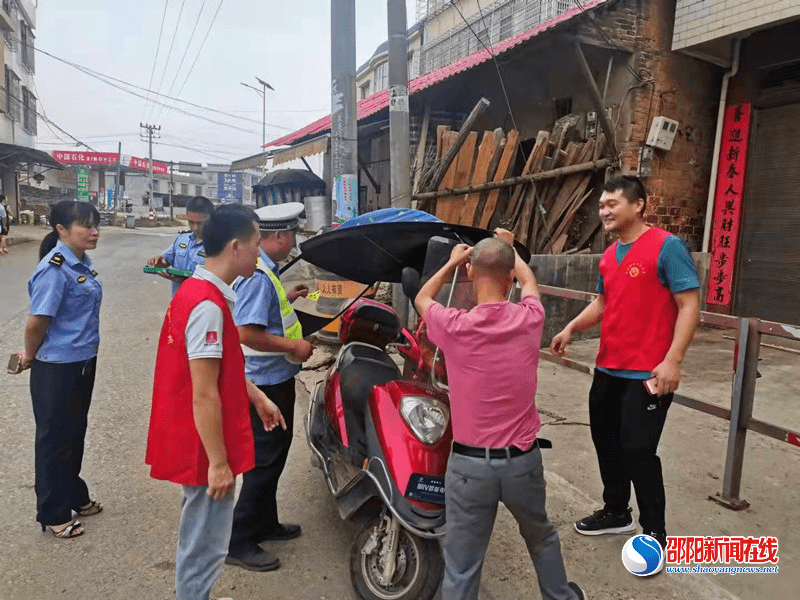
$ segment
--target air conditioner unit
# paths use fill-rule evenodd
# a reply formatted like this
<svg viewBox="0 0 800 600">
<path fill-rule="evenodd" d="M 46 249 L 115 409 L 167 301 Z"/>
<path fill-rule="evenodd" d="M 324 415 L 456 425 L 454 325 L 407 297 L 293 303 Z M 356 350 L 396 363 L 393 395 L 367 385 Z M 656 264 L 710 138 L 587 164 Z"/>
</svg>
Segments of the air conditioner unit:
<svg viewBox="0 0 800 600">
<path fill-rule="evenodd" d="M 661 116 L 657 116 L 653 120 L 646 142 L 646 145 L 656 148 L 666 150 L 670 150 L 674 140 L 679 124 L 677 121 Z"/>
</svg>

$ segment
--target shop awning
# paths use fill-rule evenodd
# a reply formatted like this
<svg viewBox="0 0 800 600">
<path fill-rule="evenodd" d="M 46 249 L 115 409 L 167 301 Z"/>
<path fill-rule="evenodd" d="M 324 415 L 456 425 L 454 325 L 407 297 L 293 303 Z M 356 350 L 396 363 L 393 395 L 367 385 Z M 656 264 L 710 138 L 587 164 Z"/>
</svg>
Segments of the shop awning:
<svg viewBox="0 0 800 600">
<path fill-rule="evenodd" d="M 9 165 L 13 163 L 32 163 L 50 168 L 62 170 L 63 166 L 53 159 L 50 155 L 43 151 L 28 147 L 10 144 L 0 143 L 0 164 Z"/>
<path fill-rule="evenodd" d="M 273 152 L 273 167 L 283 163 L 313 155 L 327 152 L 330 142 L 330 135 L 325 135 L 283 150 L 277 150 Z"/>
</svg>

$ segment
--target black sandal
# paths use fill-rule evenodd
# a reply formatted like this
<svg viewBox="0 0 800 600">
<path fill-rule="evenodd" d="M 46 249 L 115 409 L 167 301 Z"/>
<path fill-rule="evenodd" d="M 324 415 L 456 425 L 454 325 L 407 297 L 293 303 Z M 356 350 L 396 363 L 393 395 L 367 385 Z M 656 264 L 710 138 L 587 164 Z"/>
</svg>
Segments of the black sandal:
<svg viewBox="0 0 800 600">
<path fill-rule="evenodd" d="M 90 503 L 83 507 L 76 509 L 75 512 L 81 517 L 93 516 L 103 511 L 103 505 L 99 502 L 95 500 L 91 500 Z"/>
<path fill-rule="evenodd" d="M 82 528 L 82 524 L 76 520 L 68 524 L 67 526 L 60 530 L 55 530 L 52 525 L 42 526 L 43 531 L 46 529 L 50 531 L 56 538 L 63 539 L 68 539 L 78 537 L 84 534 L 85 530 Z"/>
</svg>

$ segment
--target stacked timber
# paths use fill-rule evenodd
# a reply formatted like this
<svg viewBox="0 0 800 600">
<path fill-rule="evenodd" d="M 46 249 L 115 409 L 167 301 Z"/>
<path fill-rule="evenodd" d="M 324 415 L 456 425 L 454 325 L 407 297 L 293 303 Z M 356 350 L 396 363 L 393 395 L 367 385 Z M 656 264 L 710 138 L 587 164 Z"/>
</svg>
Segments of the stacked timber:
<svg viewBox="0 0 800 600">
<path fill-rule="evenodd" d="M 479 133 L 472 131 L 453 131 L 446 127 L 437 128 L 436 161 L 428 176 L 424 178 L 415 199 L 422 200 L 422 206 L 446 222 L 485 228 L 500 226 L 513 230 L 516 238 L 534 253 L 556 253 L 580 251 L 588 246 L 600 228 L 578 222 L 578 217 L 587 211 L 586 202 L 594 195 L 599 172 L 611 163 L 600 158 L 605 144 L 604 134 L 586 141 L 570 141 L 578 118 L 570 115 L 557 121 L 552 131 L 540 131 L 533 143 L 521 144 L 519 132 L 512 130 L 506 133 L 501 129 Z"/>
</svg>

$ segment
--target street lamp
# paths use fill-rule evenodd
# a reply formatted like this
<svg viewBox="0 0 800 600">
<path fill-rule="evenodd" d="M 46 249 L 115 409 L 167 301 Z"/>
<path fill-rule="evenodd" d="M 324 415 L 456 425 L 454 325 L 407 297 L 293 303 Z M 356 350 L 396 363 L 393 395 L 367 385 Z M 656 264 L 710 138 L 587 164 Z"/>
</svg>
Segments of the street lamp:
<svg viewBox="0 0 800 600">
<path fill-rule="evenodd" d="M 274 91 L 274 88 L 269 84 L 256 76 L 255 78 L 262 87 L 261 89 L 246 83 L 239 82 L 244 86 L 252 89 L 262 96 L 262 109 L 263 113 L 262 124 L 262 150 L 266 143 L 266 133 L 265 129 L 266 125 L 266 89 Z"/>
</svg>

